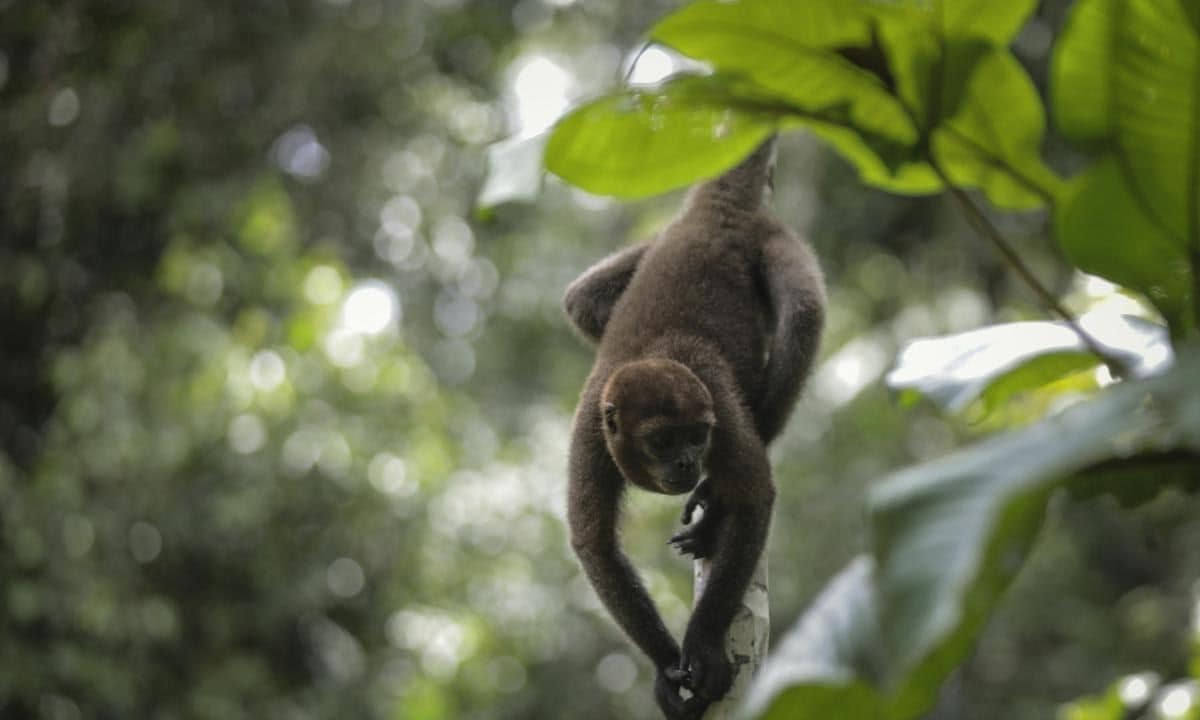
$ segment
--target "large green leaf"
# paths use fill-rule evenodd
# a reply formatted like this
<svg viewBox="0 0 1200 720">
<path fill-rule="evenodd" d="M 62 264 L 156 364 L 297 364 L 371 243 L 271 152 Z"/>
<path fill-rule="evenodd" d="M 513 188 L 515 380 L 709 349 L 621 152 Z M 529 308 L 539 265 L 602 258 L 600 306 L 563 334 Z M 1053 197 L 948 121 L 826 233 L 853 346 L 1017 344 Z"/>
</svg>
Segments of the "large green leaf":
<svg viewBox="0 0 1200 720">
<path fill-rule="evenodd" d="M 896 473 L 875 486 L 869 499 L 874 565 L 860 559 L 834 581 L 767 664 L 748 702 L 755 717 L 833 717 L 910 720 L 930 710 L 946 677 L 962 661 L 1023 559 L 1040 526 L 1049 496 L 1067 483 L 1077 491 L 1110 489 L 1110 475 L 1132 473 L 1142 488 L 1159 488 L 1165 482 L 1196 477 L 1200 466 L 1200 350 L 1197 345 L 1184 350 L 1176 366 L 1164 374 L 1115 386 L 1102 396 L 1021 431 L 1004 435 L 931 463 Z M 825 715 L 808 713 L 809 704 L 824 703 Z M 829 711 L 830 704 L 859 713 Z M 1171 463 L 1172 472 L 1160 472 L 1163 461 Z M 874 594 L 867 585 L 873 569 Z"/>
<path fill-rule="evenodd" d="M 842 106 L 852 126 L 911 147 L 917 140 L 917 130 L 905 109 L 891 93 L 880 76 L 852 62 L 838 51 L 844 48 L 870 48 L 872 41 L 870 18 L 856 3 L 839 0 L 812 0 L 801 4 L 786 0 L 744 0 L 737 3 L 708 1 L 690 4 L 663 19 L 651 32 L 651 38 L 694 58 L 709 63 L 719 71 L 741 73 L 766 90 L 802 108 L 816 111 Z"/>
<path fill-rule="evenodd" d="M 1113 88 L 1117 140 L 1131 179 L 1156 221 L 1167 229 L 1172 240 L 1200 250 L 1200 235 L 1197 231 L 1200 191 L 1200 38 L 1177 0 L 1130 0 L 1114 47 Z"/>
<path fill-rule="evenodd" d="M 1037 5 L 1037 0 L 943 0 L 932 5 L 939 8 L 943 16 L 943 29 L 946 36 L 952 38 L 983 38 L 998 46 L 1008 45 L 1017 34 Z"/>
<path fill-rule="evenodd" d="M 814 122 L 810 120 L 792 123 L 785 120 L 783 127 L 793 126 L 807 128 L 841 155 L 857 169 L 860 177 L 864 183 L 891 192 L 909 195 L 929 194 L 940 191 L 944 186 L 941 180 L 929 164 L 913 154 L 910 150 L 887 142 L 846 125 Z"/>
<path fill-rule="evenodd" d="M 1037 91 L 1024 69 L 1008 50 L 1000 48 L 981 48 L 976 41 L 950 43 L 945 48 L 941 104 L 948 113 L 933 133 L 933 152 L 935 159 L 954 183 L 966 187 L 978 187 L 997 206 L 1010 209 L 1028 209 L 1044 205 L 1059 189 L 1059 179 L 1041 161 L 1040 150 L 1045 128 L 1043 108 Z M 965 77 L 960 77 L 959 67 L 968 69 Z"/>
<path fill-rule="evenodd" d="M 1200 258 L 1200 38 L 1195 23 L 1196 3 L 1177 0 L 1082 0 L 1076 6 L 1054 57 L 1052 83 L 1056 118 L 1064 133 L 1077 139 L 1106 145 L 1116 158 L 1102 161 L 1077 182 L 1057 224 L 1060 241 L 1071 256 L 1089 264 L 1095 273 L 1146 293 L 1171 323 L 1174 336 L 1181 337 L 1196 324 L 1195 275 Z"/>
<path fill-rule="evenodd" d="M 966 32 L 948 24 L 951 19 L 930 11 L 882 15 L 878 27 L 898 95 L 927 138 L 927 150 L 947 177 L 959 186 L 978 188 L 997 206 L 1018 210 L 1042 206 L 1059 191 L 1060 180 L 1041 162 L 1040 151 L 1046 123 L 1040 97 L 1026 72 L 1007 49 L 995 44 L 998 35 Z"/>
<path fill-rule="evenodd" d="M 1173 451 L 1194 457 L 1200 468 L 1200 382 L 1200 352 L 1194 347 L 1166 374 L 1114 387 L 1102 396 L 1019 432 L 1004 435 L 938 461 L 897 473 L 875 487 L 869 499 L 876 559 L 882 634 L 888 660 L 886 668 L 887 685 L 896 688 L 895 704 L 900 717 L 909 716 L 930 705 L 939 682 L 962 660 L 996 601 L 1021 564 L 1026 549 L 1039 526 L 1048 495 L 1074 475 L 1115 459 Z M 1164 478 L 1144 472 L 1140 481 L 1152 484 Z"/>
<path fill-rule="evenodd" d="M 715 176 L 747 155 L 775 130 L 776 118 L 786 108 L 772 105 L 745 82 L 715 76 L 699 77 L 677 77 L 656 88 L 628 91 L 606 96 L 577 108 L 555 125 L 546 148 L 546 168 L 574 184 L 591 192 L 629 198 L 642 197 L 678 188 L 702 178 Z"/>
<path fill-rule="evenodd" d="M 1103 159 L 1073 181 L 1061 198 L 1055 217 L 1055 233 L 1068 258 L 1081 269 L 1143 293 L 1164 316 L 1176 337 L 1196 320 L 1191 314 L 1192 273 L 1185 250 L 1155 221 L 1115 156 Z"/>
<path fill-rule="evenodd" d="M 1057 45 L 1052 61 L 1050 92 L 1056 126 L 1067 137 L 1082 140 L 1107 139 L 1115 129 L 1112 95 L 1113 60 L 1112 47 L 1118 28 L 1123 23 L 1124 0 L 1091 0 L 1077 3 L 1073 6 L 1069 20 Z"/>
<path fill-rule="evenodd" d="M 906 21 L 922 23 L 943 37 L 954 39 L 982 39 L 993 45 L 1004 46 L 1009 44 L 1024 24 L 1037 5 L 1037 0 L 941 0 L 933 3 L 928 0 L 862 0 L 862 5 L 870 12 L 883 19 L 901 18 Z"/>
</svg>

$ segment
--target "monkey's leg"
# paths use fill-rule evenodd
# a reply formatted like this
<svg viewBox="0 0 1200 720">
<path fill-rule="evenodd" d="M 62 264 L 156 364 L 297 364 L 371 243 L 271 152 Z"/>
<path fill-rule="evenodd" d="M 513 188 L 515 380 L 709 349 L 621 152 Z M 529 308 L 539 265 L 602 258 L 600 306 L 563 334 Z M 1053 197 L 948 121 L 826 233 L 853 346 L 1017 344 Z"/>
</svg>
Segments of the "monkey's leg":
<svg viewBox="0 0 1200 720">
<path fill-rule="evenodd" d="M 808 245 L 789 233 L 778 233 L 764 245 L 760 269 L 774 319 L 771 347 L 759 396 L 754 404 L 755 423 L 764 444 L 770 442 L 783 428 L 813 364 L 824 323 L 825 289 L 817 258 Z"/>
<path fill-rule="evenodd" d="M 655 689 L 656 700 L 666 716 L 672 720 L 683 720 L 699 717 L 708 703 L 700 698 L 683 699 L 678 692 L 682 682 L 670 673 L 678 669 L 680 653 L 678 645 L 667 629 L 633 566 L 620 548 L 617 532 L 620 498 L 625 481 L 608 453 L 599 424 L 600 414 L 595 402 L 584 401 L 578 411 L 570 449 L 568 515 L 572 545 L 590 581 L 602 602 L 625 633 L 653 662 L 657 671 Z"/>
<path fill-rule="evenodd" d="M 566 312 L 573 324 L 585 337 L 594 342 L 598 342 L 607 323 L 614 305 L 624 291 L 648 245 L 644 243 L 623 250 L 607 257 L 591 267 L 569 285 L 565 293 L 563 301 Z"/>
</svg>

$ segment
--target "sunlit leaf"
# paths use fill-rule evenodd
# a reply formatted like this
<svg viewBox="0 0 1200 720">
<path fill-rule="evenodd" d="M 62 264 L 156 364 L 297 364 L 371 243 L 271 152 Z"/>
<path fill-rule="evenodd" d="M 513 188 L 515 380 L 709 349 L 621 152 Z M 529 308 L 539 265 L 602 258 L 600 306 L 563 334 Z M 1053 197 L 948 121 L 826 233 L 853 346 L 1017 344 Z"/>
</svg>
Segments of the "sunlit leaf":
<svg viewBox="0 0 1200 720">
<path fill-rule="evenodd" d="M 1186 242 L 1194 249 L 1200 248 L 1196 195 L 1200 194 L 1200 97 L 1195 90 L 1200 79 L 1200 37 L 1182 9 L 1183 3 L 1154 0 L 1130 0 L 1116 40 L 1112 76 L 1117 140 L 1123 154 L 1129 177 L 1155 221 L 1166 228 L 1170 236 L 1181 248 Z"/>
<path fill-rule="evenodd" d="M 1190 317 L 1192 276 L 1185 251 L 1164 232 L 1162 226 L 1155 222 L 1116 159 L 1110 157 L 1099 162 L 1070 184 L 1063 196 L 1055 216 L 1055 234 L 1070 260 L 1079 268 L 1144 294 L 1164 316 L 1175 334 L 1196 321 Z"/>
<path fill-rule="evenodd" d="M 1091 0 L 1073 4 L 1070 18 L 1057 45 L 1053 58 L 1050 86 L 1054 117 L 1058 129 L 1068 137 L 1080 140 L 1094 140 L 1108 137 L 1114 130 L 1112 83 L 1112 49 L 1110 39 L 1116 36 L 1116 27 L 1121 23 L 1125 5 L 1124 0 Z"/>
<path fill-rule="evenodd" d="M 540 192 L 544 170 L 542 162 L 548 133 L 541 133 L 533 136 L 511 138 L 492 144 L 487 151 L 487 173 L 476 203 L 478 207 L 485 209 L 507 202 L 529 201 L 535 199 Z"/>
<path fill-rule="evenodd" d="M 1006 0 L 1002 2 L 996 2 L 992 0 L 945 0 L 940 4 L 944 17 L 944 31 L 949 38 L 984 38 L 997 45 L 1006 45 L 1011 42 L 1038 4 L 1036 0 Z"/>
<path fill-rule="evenodd" d="M 1166 316 L 1176 337 L 1195 325 L 1194 271 L 1187 258 L 1200 252 L 1200 214 L 1197 210 L 1200 193 L 1200 99 L 1194 91 L 1200 79 L 1200 37 L 1193 22 L 1196 10 L 1183 8 L 1186 3 L 1143 0 L 1084 0 L 1077 5 L 1054 57 L 1053 80 L 1055 115 L 1065 134 L 1083 141 L 1106 142 L 1117 157 L 1102 161 L 1078 182 L 1056 223 L 1060 242 L 1076 262 L 1092 266 L 1095 273 L 1145 293 Z"/>
<path fill-rule="evenodd" d="M 678 188 L 702 178 L 715 176 L 747 155 L 775 130 L 775 118 L 762 96 L 751 95 L 752 89 L 743 83 L 712 78 L 678 77 L 655 89 L 630 91 L 607 96 L 577 108 L 555 126 L 546 149 L 546 165 L 553 173 L 590 192 L 630 198 L 646 196 Z"/>
<path fill-rule="evenodd" d="M 747 694 L 746 709 L 753 717 L 767 719 L 822 720 L 833 717 L 856 718 L 884 718 L 883 697 L 870 681 L 878 671 L 880 649 L 873 579 L 873 564 L 870 558 L 862 556 L 853 561 L 830 582 L 792 629 L 784 636 L 778 648 L 760 670 Z"/>
<path fill-rule="evenodd" d="M 1004 46 L 1010 43 L 1024 24 L 1037 5 L 1036 0 L 1010 0 L 1003 2 L 995 2 L 991 0 L 944 0 L 934 3 L 923 0 L 863 0 L 863 5 L 878 16 L 885 19 L 902 18 L 911 22 L 920 22 L 933 29 L 940 35 L 950 39 L 979 38 L 995 45 Z"/>
<path fill-rule="evenodd" d="M 1027 209 L 1043 205 L 1058 191 L 1059 179 L 1040 160 L 1040 151 L 1045 125 L 1042 105 L 1036 88 L 1010 51 L 996 48 L 982 50 L 976 43 L 952 43 L 946 49 L 947 78 L 957 79 L 959 75 L 953 68 L 970 67 L 969 74 L 960 82 L 946 82 L 942 101 L 951 111 L 933 134 L 933 154 L 949 178 L 960 186 L 980 188 L 992 203 L 1002 208 Z"/>
<path fill-rule="evenodd" d="M 846 48 L 867 48 L 872 42 L 870 18 L 857 4 L 840 0 L 819 0 L 799 4 L 777 0 L 749 0 L 737 3 L 715 2 L 693 3 L 666 17 L 652 31 L 650 37 L 694 58 L 709 63 L 719 71 L 741 73 L 766 90 L 802 108 L 819 111 L 843 105 L 850 125 L 909 146 L 916 142 L 917 130 L 907 113 L 878 75 L 854 63 L 837 51 Z"/>
<path fill-rule="evenodd" d="M 916 340 L 904 348 L 887 378 L 888 386 L 896 390 L 916 390 L 948 411 L 960 412 L 985 393 L 990 393 L 990 402 L 997 403 L 1014 394 L 1036 388 L 1082 369 L 1098 366 L 1100 360 L 1090 353 L 1079 335 L 1063 322 L 1031 321 L 989 326 L 953 335 Z M 1120 358 L 1139 375 L 1145 375 L 1162 369 L 1171 359 L 1171 350 L 1163 328 L 1132 317 L 1112 315 L 1088 315 L 1080 320 L 1083 327 L 1103 348 Z"/>
<path fill-rule="evenodd" d="M 859 131 L 844 126 L 806 121 L 795 125 L 808 129 L 840 154 L 857 169 L 860 179 L 866 184 L 895 193 L 910 195 L 928 194 L 940 191 L 945 186 L 928 163 L 918 159 L 907 149 L 884 142 L 873 142 L 873 138 Z M 788 127 L 786 120 L 783 127 Z"/>
</svg>

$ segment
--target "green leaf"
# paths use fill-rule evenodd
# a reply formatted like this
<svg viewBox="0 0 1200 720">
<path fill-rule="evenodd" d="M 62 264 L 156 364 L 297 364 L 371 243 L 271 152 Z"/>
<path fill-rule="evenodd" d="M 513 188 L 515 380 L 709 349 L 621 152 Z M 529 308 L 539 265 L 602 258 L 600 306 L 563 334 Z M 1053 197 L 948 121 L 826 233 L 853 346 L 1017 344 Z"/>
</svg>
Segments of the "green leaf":
<svg viewBox="0 0 1200 720">
<path fill-rule="evenodd" d="M 1040 152 L 1045 126 L 1042 104 L 1034 84 L 1012 54 L 1005 49 L 981 47 L 977 41 L 951 43 L 945 49 L 945 75 L 940 103 L 947 114 L 933 133 L 932 149 L 935 159 L 955 185 L 980 188 L 994 205 L 1009 209 L 1029 209 L 1041 206 L 1060 189 L 1060 180 L 1041 161 Z"/>
<path fill-rule="evenodd" d="M 1196 225 L 1200 222 L 1200 99 L 1200 39 L 1179 2 L 1135 0 L 1128 3 L 1129 9 L 1115 47 L 1113 80 L 1115 94 L 1117 137 L 1130 179 L 1157 222 L 1168 230 L 1178 245 L 1200 249 L 1200 234 Z"/>
<path fill-rule="evenodd" d="M 961 412 L 986 394 L 989 404 L 997 405 L 1013 395 L 1038 388 L 1078 371 L 1098 366 L 1099 361 L 1065 322 L 1031 321 L 988 326 L 958 334 L 915 340 L 903 349 L 886 381 L 893 390 L 915 390 L 950 412 Z M 1081 325 L 1106 350 L 1122 360 L 1140 377 L 1160 370 L 1171 359 L 1171 350 L 1163 327 L 1133 317 L 1089 314 L 1080 319 Z"/>
<path fill-rule="evenodd" d="M 1050 85 L 1050 92 L 1056 125 L 1065 136 L 1079 140 L 1107 139 L 1115 130 L 1112 89 L 1113 65 L 1112 45 L 1118 28 L 1123 21 L 1124 0 L 1086 0 L 1075 4 L 1052 59 Z"/>
<path fill-rule="evenodd" d="M 870 15 L 858 3 L 841 0 L 808 0 L 798 3 L 793 0 L 702 0 L 684 6 L 659 21 L 650 32 L 650 38 L 669 45 L 698 59 L 712 60 L 716 57 L 728 57 L 731 49 L 754 50 L 741 45 L 747 40 L 764 40 L 806 48 L 833 48 L 846 45 L 864 45 L 870 42 Z"/>
<path fill-rule="evenodd" d="M 1113 387 L 1102 396 L 1024 430 L 1004 435 L 931 463 L 897 473 L 874 487 L 869 500 L 879 592 L 880 623 L 886 655 L 886 686 L 896 688 L 892 717 L 910 717 L 930 707 L 940 683 L 965 656 L 992 608 L 1020 566 L 1026 550 L 1039 526 L 1048 496 L 1068 478 L 1112 459 L 1169 451 L 1200 454 L 1200 348 L 1192 347 L 1173 369 L 1162 375 Z M 1154 483 L 1160 478 L 1144 471 L 1139 482 Z"/>
<path fill-rule="evenodd" d="M 844 48 L 864 48 L 872 46 L 870 18 L 857 4 L 843 0 L 814 0 L 803 4 L 778 0 L 746 0 L 742 2 L 701 2 L 688 5 L 663 19 L 651 32 L 651 38 L 694 58 L 711 64 L 717 71 L 741 74 L 772 94 L 800 108 L 814 112 L 842 106 L 850 124 L 875 135 L 909 146 L 917 141 L 917 129 L 908 114 L 878 75 L 851 62 L 838 51 Z"/>
<path fill-rule="evenodd" d="M 876 612 L 872 561 L 864 555 L 853 561 L 830 582 L 792 629 L 784 636 L 778 648 L 761 668 L 747 694 L 745 709 L 752 717 L 786 720 L 823 720 L 835 718 L 884 718 L 883 697 L 869 681 L 878 674 L 879 631 Z"/>
<path fill-rule="evenodd" d="M 548 132 L 527 137 L 514 137 L 493 144 L 487 148 L 487 173 L 476 203 L 477 207 L 484 209 L 492 208 L 505 202 L 533 200 L 539 195 L 544 171 L 542 163 Z"/>
<path fill-rule="evenodd" d="M 1147 218 L 1160 228 L 1166 239 L 1182 248 L 1200 249 L 1200 92 L 1200 39 L 1194 21 L 1195 3 L 1147 0 L 1082 0 L 1077 6 L 1053 60 L 1053 95 L 1056 119 L 1067 135 L 1084 140 L 1108 140 L 1118 150 L 1129 187 Z"/>
<path fill-rule="evenodd" d="M 1110 157 L 1102 160 L 1072 182 L 1060 200 L 1055 217 L 1055 234 L 1071 262 L 1084 271 L 1097 275 L 1144 294 L 1165 317 L 1175 337 L 1196 321 L 1190 316 L 1192 277 L 1186 253 L 1151 216 L 1149 209 L 1134 190 L 1116 158 Z"/>
<path fill-rule="evenodd" d="M 913 153 L 849 127 L 833 124 L 824 124 L 811 121 L 795 122 L 798 127 L 806 127 L 858 169 L 859 176 L 864 183 L 891 192 L 910 195 L 928 194 L 940 191 L 945 186 L 929 164 L 916 158 Z M 785 119 L 784 127 L 791 125 Z"/>
<path fill-rule="evenodd" d="M 1008 50 L 993 44 L 992 36 L 949 36 L 937 18 L 924 12 L 898 17 L 888 16 L 879 22 L 879 34 L 895 79 L 895 91 L 928 138 L 928 151 L 950 180 L 959 186 L 980 188 L 997 207 L 1025 210 L 1043 205 L 1060 190 L 1060 179 L 1041 162 L 1040 151 L 1046 123 L 1040 97 L 1025 71 Z"/>
<path fill-rule="evenodd" d="M 939 36 L 949 39 L 982 39 L 993 45 L 1004 46 L 1010 44 L 1037 5 L 1037 0 L 1007 0 L 1000 2 L 993 0 L 941 0 L 935 3 L 924 0 L 863 0 L 863 6 L 881 20 L 898 20 L 921 23 Z"/>
<path fill-rule="evenodd" d="M 1039 528 L 1049 496 L 1065 484 L 1076 491 L 1109 489 L 1115 464 L 1142 488 L 1155 487 L 1187 475 L 1194 481 L 1200 447 L 1200 344 L 1184 349 L 1176 366 L 1160 375 L 1115 386 L 1100 397 L 1026 429 L 1000 436 L 932 463 L 897 472 L 873 487 L 869 500 L 874 562 L 860 557 L 834 579 L 766 663 L 747 696 L 747 714 L 760 718 L 870 718 L 874 720 L 912 720 L 932 708 L 943 682 L 968 653 L 993 608 L 1019 568 Z M 1168 459 L 1186 475 L 1160 472 Z"/>
<path fill-rule="evenodd" d="M 676 77 L 656 89 L 632 90 L 603 97 L 578 108 L 557 123 L 546 146 L 546 167 L 567 181 L 593 193 L 629 198 L 644 197 L 681 187 L 700 179 L 714 176 L 741 160 L 775 130 L 776 118 L 786 109 L 773 104 L 748 84 L 718 76 L 704 77 Z"/>
<path fill-rule="evenodd" d="M 943 15 L 943 31 L 948 38 L 983 38 L 998 46 L 1006 46 L 1013 40 L 1037 5 L 1037 0 L 1004 0 L 1000 3 L 993 0 L 943 0 L 940 4 Z"/>
</svg>

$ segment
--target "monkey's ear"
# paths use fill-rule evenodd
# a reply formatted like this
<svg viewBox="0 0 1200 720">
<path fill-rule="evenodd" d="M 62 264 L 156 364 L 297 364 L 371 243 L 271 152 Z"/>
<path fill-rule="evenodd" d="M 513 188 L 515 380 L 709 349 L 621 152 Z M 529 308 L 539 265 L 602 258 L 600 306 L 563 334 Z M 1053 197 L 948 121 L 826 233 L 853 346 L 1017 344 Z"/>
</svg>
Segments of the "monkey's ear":
<svg viewBox="0 0 1200 720">
<path fill-rule="evenodd" d="M 615 404 L 609 402 L 604 404 L 603 413 L 605 426 L 610 434 L 618 434 L 617 413 L 617 408 Z"/>
</svg>

